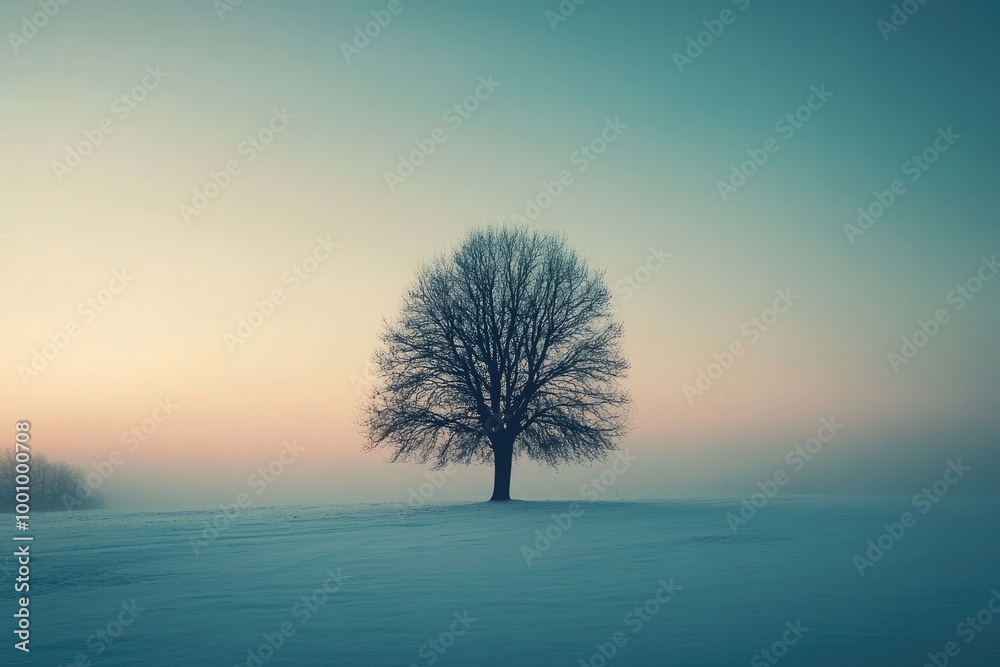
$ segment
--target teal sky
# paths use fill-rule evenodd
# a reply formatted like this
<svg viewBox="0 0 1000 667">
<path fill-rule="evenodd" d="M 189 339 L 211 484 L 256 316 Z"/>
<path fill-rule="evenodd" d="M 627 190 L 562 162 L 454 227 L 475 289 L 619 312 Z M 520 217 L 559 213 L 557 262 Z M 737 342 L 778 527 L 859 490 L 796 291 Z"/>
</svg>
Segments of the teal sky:
<svg viewBox="0 0 1000 667">
<path fill-rule="evenodd" d="M 902 492 L 933 477 L 949 457 L 964 455 L 984 466 L 978 490 L 994 490 L 1000 463 L 996 453 L 1000 280 L 992 281 L 958 313 L 946 296 L 1000 250 L 995 181 L 1000 146 L 995 2 L 930 0 L 885 40 L 877 24 L 893 13 L 891 2 L 760 0 L 667 3 L 589 0 L 553 28 L 547 16 L 560 2 L 399 0 L 402 10 L 348 63 L 341 46 L 390 2 L 245 1 L 221 18 L 211 0 L 70 2 L 15 51 L 10 39 L 39 6 L 14 0 L 0 7 L 0 64 L 3 197 L 0 201 L 0 276 L 9 287 L 0 300 L 8 332 L 0 348 L 8 371 L 0 385 L 49 437 L 51 455 L 85 465 L 104 456 L 122 433 L 165 394 L 191 407 L 163 427 L 163 445 L 135 458 L 114 481 L 124 493 L 181 475 L 186 457 L 213 442 L 203 475 L 225 488 L 228 471 L 266 460 L 293 424 L 314 457 L 295 492 L 275 489 L 275 500 L 384 500 L 422 476 L 419 467 L 389 467 L 359 449 L 352 378 L 362 374 L 383 317 L 391 317 L 416 263 L 457 241 L 470 226 L 509 219 L 567 169 L 574 179 L 533 224 L 560 233 L 607 271 L 612 285 L 641 268 L 654 247 L 672 257 L 619 307 L 627 330 L 639 419 L 628 445 L 647 459 L 628 491 L 634 496 L 715 493 L 737 494 L 781 462 L 781 452 L 815 432 L 819 418 L 835 415 L 849 425 L 823 466 L 809 467 L 798 491 Z M 257 333 L 233 353 L 222 338 L 262 295 L 281 285 L 282 272 L 328 234 L 341 250 Z M 38 377 L 25 384 L 17 369 L 122 265 L 137 274 L 132 286 Z M 682 392 L 775 298 L 786 287 L 802 297 L 705 395 L 690 403 Z M 295 118 L 190 225 L 178 211 L 228 160 L 244 160 L 237 146 L 268 123 L 277 108 Z M 942 307 L 952 318 L 911 362 L 894 371 L 886 357 Z M 108 116 L 116 127 L 81 165 L 59 182 L 51 165 Z M 898 178 L 907 190 L 872 227 L 850 242 L 844 228 Z M 439 127 L 448 138 L 393 192 L 384 175 Z M 780 148 L 724 202 L 717 184 L 772 136 Z M 526 465 L 513 490 L 545 497 L 574 496 L 576 485 Z M 119 120 L 109 107 L 157 65 L 168 75 L 128 117 Z M 673 57 L 726 9 L 735 19 L 680 73 Z M 961 137 L 914 183 L 903 168 L 948 128 Z M 599 136 L 609 118 L 628 126 L 582 173 L 572 155 Z M 448 126 L 444 113 L 474 93 L 482 76 L 500 84 L 458 128 Z M 833 95 L 789 138 L 775 124 L 807 102 L 815 86 Z M 454 497 L 474 497 L 489 471 L 476 470 L 454 484 Z M 316 470 L 336 469 L 330 489 Z"/>
</svg>

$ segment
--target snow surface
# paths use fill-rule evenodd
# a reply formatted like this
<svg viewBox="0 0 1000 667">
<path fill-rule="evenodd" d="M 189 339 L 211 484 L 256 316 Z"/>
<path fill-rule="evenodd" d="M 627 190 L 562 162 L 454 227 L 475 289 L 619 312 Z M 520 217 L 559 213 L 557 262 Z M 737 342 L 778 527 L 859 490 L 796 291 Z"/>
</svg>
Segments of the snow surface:
<svg viewBox="0 0 1000 667">
<path fill-rule="evenodd" d="M 196 555 L 191 543 L 220 512 L 127 513 L 103 511 L 34 515 L 31 584 L 32 636 L 30 656 L 15 650 L 9 629 L 0 665 L 69 665 L 75 664 L 147 666 L 168 665 L 603 665 L 596 646 L 621 631 L 626 640 L 607 665 L 771 665 L 754 655 L 781 639 L 788 621 L 809 629 L 777 665 L 922 665 L 953 640 L 962 652 L 950 663 L 967 667 L 1000 665 L 1000 616 L 968 642 L 955 631 L 961 621 L 985 607 L 993 589 L 1000 589 L 999 498 L 947 496 L 923 515 L 905 498 L 774 498 L 734 535 L 725 518 L 739 503 L 727 500 L 586 503 L 567 529 L 558 529 L 552 516 L 568 512 L 570 502 L 527 502 L 433 505 L 400 514 L 396 505 L 266 507 L 245 510 Z M 852 559 L 905 511 L 914 512 L 917 523 L 862 577 Z M 94 633 L 109 626 L 132 599 L 143 611 L 99 657 Z M 670 580 L 683 588 L 646 621 L 625 620 Z M 343 585 L 304 619 L 300 598 L 311 595 L 339 570 Z M 284 623 L 295 630 L 263 663 L 247 657 Z M 2 560 L 2 611 L 11 626 L 13 561 Z M 521 546 L 532 546 L 546 529 L 557 538 L 528 565 Z M 451 643 L 448 633 L 467 610 L 470 626 Z M 452 645 L 441 654 L 427 642 L 438 639 Z"/>
</svg>

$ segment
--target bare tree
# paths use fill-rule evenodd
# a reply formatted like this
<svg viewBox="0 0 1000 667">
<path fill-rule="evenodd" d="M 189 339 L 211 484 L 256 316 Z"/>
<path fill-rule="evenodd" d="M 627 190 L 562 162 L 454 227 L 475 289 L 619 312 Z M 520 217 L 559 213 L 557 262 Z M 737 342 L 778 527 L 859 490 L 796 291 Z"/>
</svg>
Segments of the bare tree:
<svg viewBox="0 0 1000 667">
<path fill-rule="evenodd" d="M 393 323 L 386 323 L 380 350 L 374 356 L 377 383 L 365 402 L 363 423 L 368 439 L 366 450 L 388 447 L 391 461 L 434 462 L 436 469 L 452 463 L 494 463 L 494 488 L 491 500 L 509 500 L 512 461 L 523 455 L 549 465 L 606 458 L 628 429 L 629 397 L 619 385 L 629 367 L 620 350 L 624 328 L 612 318 L 612 301 L 601 272 L 596 271 L 560 237 L 519 228 L 503 227 L 473 231 L 452 254 L 439 256 L 419 269 L 415 282 L 405 296 L 400 317 Z"/>
<path fill-rule="evenodd" d="M 99 494 L 90 489 L 87 485 L 84 471 L 78 466 L 48 459 L 44 454 L 34 454 L 27 464 L 29 484 L 29 505 L 32 512 L 74 508 L 85 509 L 95 508 L 103 506 L 103 500 Z M 0 513 L 14 512 L 16 504 L 16 478 L 18 474 L 16 456 L 13 447 L 0 451 Z"/>
</svg>

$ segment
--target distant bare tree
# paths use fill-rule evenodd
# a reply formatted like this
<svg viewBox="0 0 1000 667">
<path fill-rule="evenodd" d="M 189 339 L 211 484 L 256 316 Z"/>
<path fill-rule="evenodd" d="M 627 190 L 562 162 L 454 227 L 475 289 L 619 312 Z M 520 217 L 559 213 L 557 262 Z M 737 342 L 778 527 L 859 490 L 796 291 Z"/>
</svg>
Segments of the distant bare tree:
<svg viewBox="0 0 1000 667">
<path fill-rule="evenodd" d="M 452 254 L 435 258 L 420 269 L 404 300 L 399 320 L 385 325 L 381 348 L 373 358 L 378 382 L 365 403 L 363 423 L 368 439 L 366 451 L 384 447 L 391 451 L 390 461 L 434 462 L 436 469 L 454 463 L 494 463 L 494 488 L 491 500 L 509 500 L 512 462 L 522 455 L 549 465 L 606 458 L 628 429 L 629 397 L 619 385 L 629 369 L 620 349 L 624 328 L 613 319 L 611 296 L 602 276 L 559 237 L 518 228 L 503 227 L 473 231 Z"/>
<path fill-rule="evenodd" d="M 73 508 L 78 509 L 87 509 L 101 507 L 103 503 L 100 495 L 87 487 L 84 472 L 81 468 L 64 462 L 52 461 L 43 454 L 33 454 L 29 462 L 29 506 L 32 512 Z M 5 513 L 14 512 L 16 504 L 16 490 L 17 464 L 14 448 L 0 450 L 0 512 Z"/>
</svg>

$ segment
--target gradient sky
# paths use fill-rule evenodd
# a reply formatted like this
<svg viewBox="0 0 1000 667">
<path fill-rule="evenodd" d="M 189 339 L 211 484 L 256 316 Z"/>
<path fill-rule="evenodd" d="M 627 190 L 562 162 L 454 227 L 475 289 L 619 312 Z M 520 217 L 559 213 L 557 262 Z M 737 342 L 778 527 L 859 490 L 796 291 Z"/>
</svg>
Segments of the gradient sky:
<svg viewBox="0 0 1000 667">
<path fill-rule="evenodd" d="M 424 479 L 420 465 L 388 465 L 361 450 L 355 384 L 363 378 L 383 317 L 392 317 L 417 263 L 457 242 L 470 227 L 510 218 L 565 169 L 574 180 L 533 225 L 563 233 L 616 283 L 643 266 L 654 247 L 672 255 L 629 299 L 618 290 L 637 411 L 636 429 L 624 444 L 643 462 L 617 482 L 616 496 L 748 495 L 830 416 L 846 426 L 789 485 L 789 492 L 916 493 L 957 456 L 975 466 L 962 492 L 997 492 L 1000 358 L 996 350 L 1000 281 L 990 282 L 958 313 L 946 296 L 1000 250 L 995 197 L 998 89 L 995 2 L 928 2 L 886 40 L 876 24 L 893 13 L 889 1 L 587 2 L 553 28 L 547 15 L 559 2 L 402 0 L 400 13 L 348 63 L 341 45 L 389 2 L 247 1 L 221 17 L 210 0 L 68 3 L 31 38 L 0 44 L 1 133 L 0 268 L 2 424 L 30 418 L 38 451 L 88 467 L 121 449 L 127 460 L 104 485 L 109 497 L 137 506 L 201 507 L 231 501 L 254 469 L 277 456 L 284 440 L 294 438 L 307 449 L 257 503 L 399 500 Z M 681 390 L 734 341 L 750 341 L 741 328 L 772 303 L 779 288 L 801 297 L 692 405 Z M 573 466 L 554 471 L 522 462 L 514 471 L 512 494 L 524 498 L 574 498 L 594 470 Z M 894 372 L 886 357 L 942 307 L 952 318 L 912 361 Z M 246 342 L 231 352 L 223 337 L 275 288 L 287 298 Z M 897 178 L 908 188 L 879 220 L 851 244 L 843 229 Z M 725 202 L 716 185 L 771 136 L 781 148 Z M 434 500 L 486 498 L 493 474 L 486 467 L 458 471 Z M 393 192 L 384 175 L 438 127 L 448 139 Z M 242 170 L 204 211 L 186 222 L 178 209 L 233 159 Z M 18 369 L 71 321 L 81 329 L 37 376 L 24 382 Z M 108 118 L 114 129 L 73 172 L 57 177 L 52 165 Z M 132 452 L 119 439 L 167 397 L 181 407 Z M 941 127 L 961 136 L 915 183 L 903 174 L 904 163 L 933 145 Z M 725 9 L 735 18 L 681 73 L 673 57 Z M 295 291 L 281 276 L 314 250 L 319 236 L 341 246 Z M 91 322 L 77 309 L 123 268 L 135 278 Z M 788 139 L 775 126 L 822 85 L 834 95 Z M 599 135 L 610 117 L 629 126 L 581 173 L 571 156 Z M 443 116 L 489 76 L 501 85 L 456 129 Z M 269 123 L 276 108 L 295 116 L 251 162 L 239 146 Z M 124 119 L 113 104 L 158 66 L 167 75 Z M 37 4 L 12 0 L 0 8 L 3 33 L 20 33 Z"/>
</svg>

